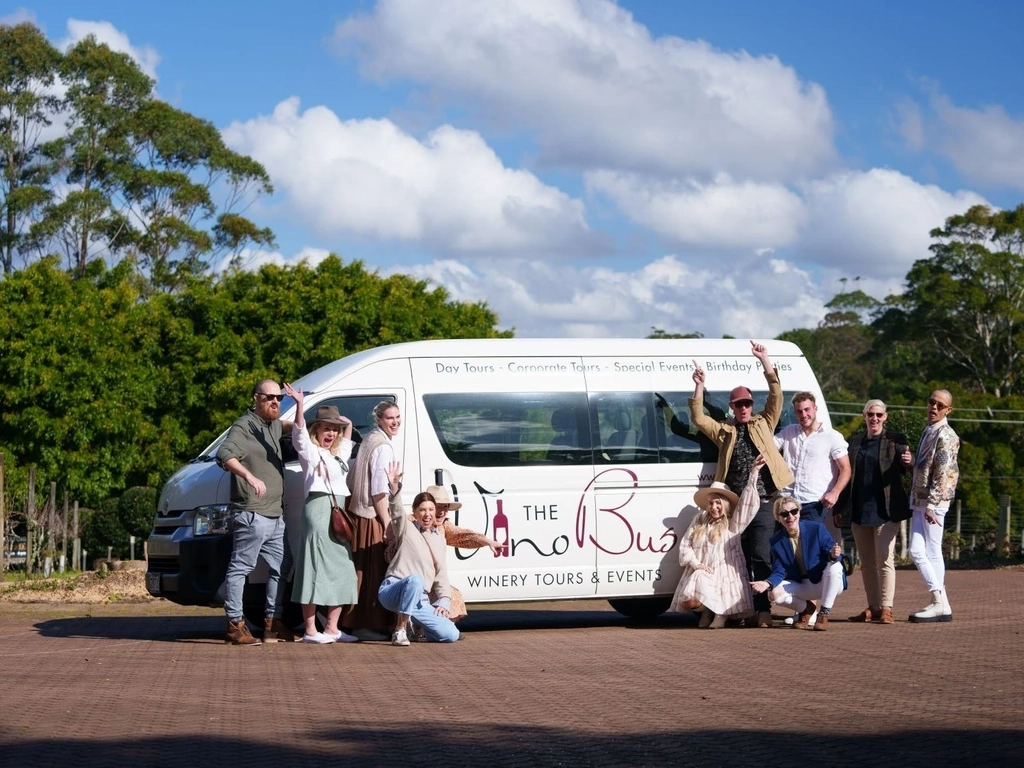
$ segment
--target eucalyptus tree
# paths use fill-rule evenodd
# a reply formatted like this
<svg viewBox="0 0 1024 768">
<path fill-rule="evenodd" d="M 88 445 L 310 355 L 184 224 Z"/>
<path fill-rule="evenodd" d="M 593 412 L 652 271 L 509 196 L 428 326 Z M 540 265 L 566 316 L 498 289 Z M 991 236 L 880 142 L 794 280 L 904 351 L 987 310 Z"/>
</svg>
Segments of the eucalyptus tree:
<svg viewBox="0 0 1024 768">
<path fill-rule="evenodd" d="M 23 250 L 28 230 L 34 215 L 50 198 L 49 173 L 40 156 L 41 141 L 59 107 L 59 98 L 54 88 L 60 54 L 33 24 L 24 23 L 16 25 L 0 25 L 0 261 L 4 275 L 14 271 L 15 255 Z"/>
</svg>

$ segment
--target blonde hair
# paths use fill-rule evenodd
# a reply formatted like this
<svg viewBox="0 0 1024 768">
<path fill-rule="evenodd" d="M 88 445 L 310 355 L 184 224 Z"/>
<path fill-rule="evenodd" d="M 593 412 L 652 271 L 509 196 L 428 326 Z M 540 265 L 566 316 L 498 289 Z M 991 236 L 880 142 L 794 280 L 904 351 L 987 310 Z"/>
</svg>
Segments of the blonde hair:
<svg viewBox="0 0 1024 768">
<path fill-rule="evenodd" d="M 317 433 L 320 425 L 325 422 L 314 422 L 307 427 L 307 432 L 314 443 L 319 447 L 323 447 L 320 443 Z M 341 446 L 343 432 L 340 426 L 338 428 L 338 437 L 334 441 L 328 450 L 332 456 L 336 456 L 340 450 Z"/>
<path fill-rule="evenodd" d="M 887 406 L 881 399 L 870 399 L 865 404 L 862 410 L 862 414 L 866 414 L 873 407 L 879 407 L 883 413 L 887 413 Z"/>
<path fill-rule="evenodd" d="M 783 507 L 788 504 L 794 504 L 799 512 L 802 506 L 800 502 L 791 496 L 780 496 L 773 502 L 773 515 L 777 520 Z"/>
<path fill-rule="evenodd" d="M 724 513 L 718 520 L 713 520 L 708 510 L 702 510 L 695 519 L 691 536 L 694 545 L 707 535 L 709 541 L 716 543 L 720 540 L 724 531 L 728 528 L 729 521 L 733 512 L 732 503 L 724 496 L 712 493 L 708 496 L 718 496 L 722 502 Z"/>
</svg>

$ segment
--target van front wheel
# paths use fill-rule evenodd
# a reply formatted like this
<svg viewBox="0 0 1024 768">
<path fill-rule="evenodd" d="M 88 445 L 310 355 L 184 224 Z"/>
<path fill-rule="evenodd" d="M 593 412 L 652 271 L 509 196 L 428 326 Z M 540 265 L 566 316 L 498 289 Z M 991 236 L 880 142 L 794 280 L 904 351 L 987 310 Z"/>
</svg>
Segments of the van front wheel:
<svg viewBox="0 0 1024 768">
<path fill-rule="evenodd" d="M 655 619 L 667 610 L 671 602 L 671 596 L 651 596 L 653 597 L 608 599 L 610 606 L 616 611 L 630 619 L 647 620 Z"/>
</svg>

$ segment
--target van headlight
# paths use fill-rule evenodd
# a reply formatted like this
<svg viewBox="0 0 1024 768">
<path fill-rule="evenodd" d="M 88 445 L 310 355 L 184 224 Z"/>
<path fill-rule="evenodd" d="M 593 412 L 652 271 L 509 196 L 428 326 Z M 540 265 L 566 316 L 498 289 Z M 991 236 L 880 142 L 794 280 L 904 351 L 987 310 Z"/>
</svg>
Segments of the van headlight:
<svg viewBox="0 0 1024 768">
<path fill-rule="evenodd" d="M 199 536 L 225 534 L 229 532 L 235 513 L 230 504 L 221 504 L 200 507 L 196 508 L 193 523 L 193 536 Z"/>
</svg>

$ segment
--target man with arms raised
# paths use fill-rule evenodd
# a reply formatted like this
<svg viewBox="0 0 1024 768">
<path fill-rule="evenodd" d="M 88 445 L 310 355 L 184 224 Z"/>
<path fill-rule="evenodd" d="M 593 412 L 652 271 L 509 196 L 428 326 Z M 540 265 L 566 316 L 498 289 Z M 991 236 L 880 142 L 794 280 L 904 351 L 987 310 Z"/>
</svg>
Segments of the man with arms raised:
<svg viewBox="0 0 1024 768">
<path fill-rule="evenodd" d="M 258 557 L 262 556 L 270 568 L 266 588 L 265 625 L 264 640 L 294 640 L 294 636 L 281 619 L 282 610 L 277 597 L 286 547 L 283 511 L 283 464 L 280 442 L 283 431 L 291 429 L 291 423 L 280 422 L 280 404 L 284 396 L 279 385 L 271 380 L 263 380 L 254 389 L 252 407 L 231 426 L 216 455 L 217 463 L 231 474 L 231 503 L 236 512 L 233 524 L 233 548 L 225 579 L 225 610 L 228 622 L 226 642 L 238 645 L 258 644 L 245 625 L 242 602 L 245 579 L 256 567 Z"/>
<path fill-rule="evenodd" d="M 689 400 L 691 422 L 720 448 L 714 481 L 723 482 L 738 496 L 746 485 L 758 454 L 766 456 L 766 464 L 760 471 L 757 485 L 760 504 L 757 514 L 741 538 L 750 578 L 755 581 L 766 580 L 772 570 L 771 539 L 774 528 L 772 497 L 777 490 L 793 483 L 793 475 L 775 446 L 774 431 L 782 414 L 782 391 L 777 372 L 772 366 L 765 346 L 751 341 L 753 355 L 760 361 L 768 386 L 768 396 L 764 410 L 753 413 L 753 393 L 747 386 L 737 386 L 731 391 L 729 404 L 734 417 L 723 421 L 716 421 L 704 412 L 705 371 L 696 362 L 693 377 L 695 384 L 694 396 Z M 772 623 L 768 594 L 761 593 L 754 596 L 757 627 L 770 627 Z"/>
</svg>

